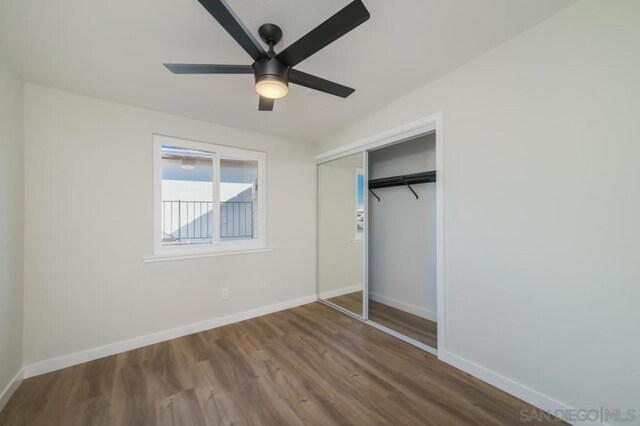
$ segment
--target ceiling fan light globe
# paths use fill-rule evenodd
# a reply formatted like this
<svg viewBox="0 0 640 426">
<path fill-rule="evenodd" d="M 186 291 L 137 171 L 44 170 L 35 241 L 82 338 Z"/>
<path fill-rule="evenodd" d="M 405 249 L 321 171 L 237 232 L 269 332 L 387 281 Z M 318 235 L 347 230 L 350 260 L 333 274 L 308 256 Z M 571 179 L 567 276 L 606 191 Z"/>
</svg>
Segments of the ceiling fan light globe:
<svg viewBox="0 0 640 426">
<path fill-rule="evenodd" d="M 279 99 L 285 97 L 288 93 L 288 82 L 280 77 L 273 75 L 268 75 L 263 77 L 262 77 L 256 82 L 255 87 L 256 91 L 260 96 L 271 99 Z"/>
</svg>

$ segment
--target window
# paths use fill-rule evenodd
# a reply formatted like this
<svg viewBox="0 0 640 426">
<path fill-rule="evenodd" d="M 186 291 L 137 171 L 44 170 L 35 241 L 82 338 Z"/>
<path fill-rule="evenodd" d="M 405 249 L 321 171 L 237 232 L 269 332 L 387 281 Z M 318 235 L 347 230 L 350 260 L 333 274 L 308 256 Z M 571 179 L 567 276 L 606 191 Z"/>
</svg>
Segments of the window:
<svg viewBox="0 0 640 426">
<path fill-rule="evenodd" d="M 356 168 L 355 175 L 355 192 L 356 196 L 355 217 L 355 241 L 361 241 L 363 237 L 364 227 L 364 173 L 362 168 Z"/>
<path fill-rule="evenodd" d="M 252 249 L 266 246 L 266 153 L 180 139 L 154 134 L 155 213 L 154 228 L 155 254 L 197 254 L 212 251 Z"/>
</svg>

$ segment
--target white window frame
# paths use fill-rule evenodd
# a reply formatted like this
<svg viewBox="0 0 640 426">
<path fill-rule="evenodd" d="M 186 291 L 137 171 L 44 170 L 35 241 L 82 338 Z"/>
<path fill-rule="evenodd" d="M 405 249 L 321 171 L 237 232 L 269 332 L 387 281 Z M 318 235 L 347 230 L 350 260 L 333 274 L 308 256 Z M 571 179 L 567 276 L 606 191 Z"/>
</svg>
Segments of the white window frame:
<svg viewBox="0 0 640 426">
<path fill-rule="evenodd" d="M 267 248 L 267 153 L 251 150 L 157 134 L 153 134 L 153 171 L 154 193 L 153 231 L 154 251 L 154 256 L 189 256 L 233 252 L 252 251 Z M 162 158 L 161 147 L 167 145 L 213 153 L 213 236 L 211 244 L 193 245 L 163 245 L 160 231 L 161 225 L 162 197 Z M 219 237 L 220 229 L 220 198 L 219 194 L 220 180 L 220 157 L 239 159 L 252 160 L 258 161 L 258 221 L 257 238 L 249 240 L 225 241 L 220 241 Z"/>
</svg>

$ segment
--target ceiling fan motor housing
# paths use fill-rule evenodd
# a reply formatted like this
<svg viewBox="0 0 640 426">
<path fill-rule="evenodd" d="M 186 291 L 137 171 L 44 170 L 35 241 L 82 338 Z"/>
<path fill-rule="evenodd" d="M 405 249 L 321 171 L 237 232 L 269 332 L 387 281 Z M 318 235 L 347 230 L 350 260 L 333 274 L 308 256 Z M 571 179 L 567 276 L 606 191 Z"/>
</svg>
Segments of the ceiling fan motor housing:
<svg viewBox="0 0 640 426">
<path fill-rule="evenodd" d="M 289 75 L 289 67 L 281 60 L 275 57 L 270 58 L 262 58 L 255 61 L 253 65 L 256 83 L 266 78 L 274 78 L 281 80 L 288 85 Z"/>
</svg>

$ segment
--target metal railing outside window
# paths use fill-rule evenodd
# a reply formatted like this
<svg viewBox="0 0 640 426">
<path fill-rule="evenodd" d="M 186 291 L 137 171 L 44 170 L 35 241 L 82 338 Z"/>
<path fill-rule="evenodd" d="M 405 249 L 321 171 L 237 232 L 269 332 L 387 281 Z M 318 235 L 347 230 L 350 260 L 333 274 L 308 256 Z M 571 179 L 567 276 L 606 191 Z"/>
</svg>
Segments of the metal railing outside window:
<svg viewBox="0 0 640 426">
<path fill-rule="evenodd" d="M 162 239 L 164 243 L 185 244 L 209 243 L 213 236 L 212 222 L 213 208 L 213 202 L 201 201 L 162 200 Z M 230 201 L 220 203 L 220 240 L 250 239 L 254 238 L 254 201 Z"/>
</svg>

